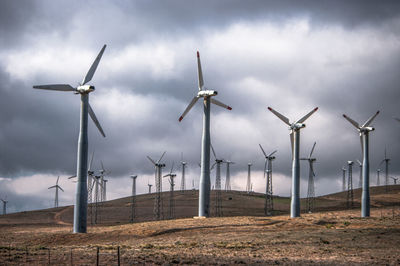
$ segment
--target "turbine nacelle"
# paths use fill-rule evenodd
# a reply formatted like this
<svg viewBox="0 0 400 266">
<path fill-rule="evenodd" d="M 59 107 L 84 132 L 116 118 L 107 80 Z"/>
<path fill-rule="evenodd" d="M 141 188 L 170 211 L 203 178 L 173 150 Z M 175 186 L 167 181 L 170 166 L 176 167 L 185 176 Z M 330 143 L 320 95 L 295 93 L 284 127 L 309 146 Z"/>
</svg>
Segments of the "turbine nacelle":
<svg viewBox="0 0 400 266">
<path fill-rule="evenodd" d="M 78 86 L 76 89 L 77 92 L 82 94 L 87 93 L 89 93 L 95 90 L 95 87 L 91 85 L 80 85 L 82 86 Z"/>
<path fill-rule="evenodd" d="M 290 127 L 289 129 L 292 130 L 298 130 L 306 127 L 306 125 L 302 123 L 293 123 Z"/>
<path fill-rule="evenodd" d="M 372 131 L 376 130 L 375 129 L 374 127 L 364 127 L 359 129 L 360 133 L 366 133 Z"/>
<path fill-rule="evenodd" d="M 211 90 L 202 90 L 198 92 L 197 96 L 200 97 L 208 97 L 215 96 L 219 93 L 217 91 Z"/>
</svg>

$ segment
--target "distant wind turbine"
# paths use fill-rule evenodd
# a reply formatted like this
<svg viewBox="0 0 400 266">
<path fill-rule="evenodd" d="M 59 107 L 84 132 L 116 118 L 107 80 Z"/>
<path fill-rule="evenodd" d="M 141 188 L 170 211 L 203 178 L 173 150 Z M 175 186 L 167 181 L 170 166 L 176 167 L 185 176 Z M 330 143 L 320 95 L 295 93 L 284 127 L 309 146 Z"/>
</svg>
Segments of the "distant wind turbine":
<svg viewBox="0 0 400 266">
<path fill-rule="evenodd" d="M 0 199 L 3 203 L 3 214 L 4 216 L 7 212 L 7 203 L 10 201 L 7 201 L 7 197 L 3 198 L 5 199 Z"/>
<path fill-rule="evenodd" d="M 56 185 L 52 186 L 47 189 L 50 189 L 55 188 L 55 196 L 54 207 L 58 207 L 59 205 L 58 196 L 58 192 L 59 188 L 63 193 L 65 191 L 58 185 L 59 179 L 59 175 L 57 178 Z"/>
</svg>

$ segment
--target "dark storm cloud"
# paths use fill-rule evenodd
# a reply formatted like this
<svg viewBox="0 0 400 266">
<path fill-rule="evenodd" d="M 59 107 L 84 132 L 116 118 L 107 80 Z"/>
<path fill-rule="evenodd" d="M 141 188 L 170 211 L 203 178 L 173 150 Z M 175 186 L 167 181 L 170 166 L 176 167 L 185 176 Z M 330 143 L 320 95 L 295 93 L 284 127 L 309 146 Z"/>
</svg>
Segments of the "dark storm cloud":
<svg viewBox="0 0 400 266">
<path fill-rule="evenodd" d="M 222 38 L 233 25 L 240 23 L 251 29 L 264 22 L 278 29 L 284 28 L 286 23 L 298 19 L 307 19 L 311 28 L 308 34 L 335 28 L 352 35 L 367 34 L 373 39 L 388 39 L 392 45 L 399 39 L 399 1 L 279 1 L 25 1 L 1 1 L 0 6 L 0 56 L 6 58 L 13 51 L 13 56 L 26 53 L 27 57 L 37 49 L 52 50 L 52 65 L 43 71 L 34 69 L 31 75 L 12 76 L 8 62 L 2 62 L 0 68 L 0 159 L 0 176 L 12 178 L 43 173 L 55 175 L 75 172 L 77 143 L 79 124 L 79 96 L 68 93 L 32 90 L 32 84 L 42 83 L 79 81 L 85 73 L 69 76 L 75 67 L 66 66 L 66 71 L 55 74 L 47 73 L 53 65 L 63 64 L 58 54 L 71 46 L 74 52 L 90 50 L 95 55 L 103 43 L 109 44 L 95 76 L 96 92 L 91 95 L 91 103 L 108 137 L 103 139 L 89 120 L 89 150 L 95 152 L 94 168 L 99 169 L 101 159 L 114 177 L 125 177 L 133 173 L 152 175 L 153 168 L 146 155 L 156 159 L 166 150 L 165 162 L 170 166 L 172 161 L 179 162 L 182 151 L 191 165 L 191 171 L 196 172 L 199 159 L 202 120 L 200 102 L 180 124 L 177 119 L 197 90 L 195 50 L 204 47 L 203 68 L 206 84 L 219 91 L 218 99 L 235 107 L 231 113 L 213 105 L 212 114 L 212 141 L 220 156 L 238 163 L 231 168 L 233 174 L 246 170 L 246 162 L 254 162 L 253 169 L 262 171 L 263 161 L 258 142 L 268 151 L 278 149 L 274 170 L 289 176 L 291 171 L 289 137 L 287 127 L 265 108 L 269 105 L 296 120 L 317 105 L 321 109 L 307 121 L 307 128 L 302 131 L 302 155 L 308 154 L 313 142 L 317 141 L 315 155 L 319 159 L 315 167 L 319 179 L 340 177 L 340 168 L 346 161 L 361 158 L 357 131 L 340 116 L 345 113 L 361 123 L 377 110 L 383 110 L 374 123 L 376 131 L 371 133 L 371 172 L 379 165 L 386 144 L 391 158 L 400 158 L 400 146 L 395 140 L 400 136 L 400 125 L 390 117 L 400 115 L 398 108 L 399 90 L 399 53 L 391 54 L 389 58 L 379 58 L 379 53 L 361 57 L 355 65 L 362 65 L 367 71 L 355 71 L 350 68 L 355 62 L 349 62 L 349 74 L 333 71 L 335 63 L 340 70 L 344 60 L 329 59 L 330 66 L 319 66 L 339 76 L 327 78 L 323 70 L 308 66 L 309 61 L 301 57 L 291 59 L 289 63 L 267 57 L 265 62 L 257 62 L 258 57 L 234 54 L 231 60 L 223 54 L 226 47 L 221 45 L 219 54 L 209 54 L 204 40 L 214 35 Z M 177 55 L 172 71 L 179 67 L 178 76 L 154 74 L 150 60 L 159 43 L 168 46 L 168 50 L 160 52 L 160 57 L 172 51 Z M 260 85 L 260 93 L 247 93 L 252 84 L 240 90 L 235 84 L 254 77 Z M 238 42 L 238 49 L 229 51 L 240 52 L 240 45 L 250 45 L 240 35 L 227 41 Z M 113 60 L 117 55 L 122 62 L 128 58 L 137 65 L 127 65 L 114 69 L 119 62 Z M 400 172 L 400 164 L 392 163 L 391 169 L 395 174 Z M 322 43 L 316 48 L 322 50 L 329 49 L 331 43 Z M 307 179 L 307 165 L 302 163 L 302 178 Z M 146 47 L 149 51 L 147 57 L 138 58 Z M 301 84 L 291 76 L 294 72 L 301 77 Z M 349 48 L 358 44 L 349 43 Z M 133 50 L 138 54 L 128 55 Z M 47 206 L 38 202 L 36 206 Z M 293 116 L 293 108 L 298 108 Z M 188 44 L 181 40 L 189 39 Z"/>
</svg>

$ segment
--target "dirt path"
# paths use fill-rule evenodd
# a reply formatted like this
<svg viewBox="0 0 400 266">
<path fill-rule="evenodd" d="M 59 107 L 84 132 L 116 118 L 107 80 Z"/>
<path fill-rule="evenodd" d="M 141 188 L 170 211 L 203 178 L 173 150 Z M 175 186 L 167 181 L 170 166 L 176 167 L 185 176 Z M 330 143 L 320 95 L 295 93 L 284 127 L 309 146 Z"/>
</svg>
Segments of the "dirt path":
<svg viewBox="0 0 400 266">
<path fill-rule="evenodd" d="M 71 225 L 71 223 L 68 223 L 61 220 L 61 216 L 66 212 L 70 210 L 70 209 L 74 207 L 72 206 L 67 206 L 69 207 L 65 207 L 65 208 L 54 215 L 54 220 L 56 224 L 65 225 Z"/>
</svg>

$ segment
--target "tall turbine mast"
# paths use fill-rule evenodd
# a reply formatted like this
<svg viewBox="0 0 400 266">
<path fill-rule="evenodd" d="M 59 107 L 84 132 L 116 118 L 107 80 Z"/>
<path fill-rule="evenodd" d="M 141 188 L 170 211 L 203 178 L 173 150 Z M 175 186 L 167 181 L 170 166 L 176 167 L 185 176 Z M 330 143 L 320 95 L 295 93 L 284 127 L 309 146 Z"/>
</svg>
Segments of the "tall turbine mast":
<svg viewBox="0 0 400 266">
<path fill-rule="evenodd" d="M 386 148 L 385 146 L 384 157 L 385 158 L 381 161 L 380 165 L 382 165 L 382 163 L 385 163 L 385 191 L 388 192 L 389 176 L 389 169 L 390 159 L 387 157 Z"/>
<path fill-rule="evenodd" d="M 64 192 L 64 190 L 58 185 L 59 179 L 59 175 L 57 178 L 56 185 L 52 186 L 47 189 L 50 189 L 55 188 L 55 194 L 54 207 L 58 207 L 59 206 L 58 195 L 58 191 L 59 189 Z"/>
<path fill-rule="evenodd" d="M 5 199 L 0 199 L 3 203 L 3 214 L 4 216 L 7 212 L 7 203 L 10 201 L 7 201 L 7 197 L 3 198 Z"/>
<path fill-rule="evenodd" d="M 377 181 L 376 182 L 377 186 L 380 186 L 380 171 L 382 170 L 378 169 L 377 170 Z"/>
<path fill-rule="evenodd" d="M 148 156 L 147 157 L 153 164 L 155 168 L 155 179 L 156 191 L 154 207 L 154 212 L 156 220 L 158 220 L 162 219 L 163 213 L 163 206 L 161 194 L 162 190 L 162 184 L 161 180 L 162 176 L 162 170 L 165 166 L 165 164 L 160 162 L 162 159 L 166 152 L 164 152 L 158 161 L 155 161 Z"/>
<path fill-rule="evenodd" d="M 172 173 L 174 165 L 174 163 L 173 161 L 171 169 L 169 174 L 163 176 L 165 177 L 169 177 L 168 181 L 169 181 L 170 185 L 170 189 L 169 208 L 169 219 L 173 219 L 175 216 L 175 210 L 174 191 L 174 185 L 175 187 L 174 179 L 176 176 L 176 174 Z"/>
<path fill-rule="evenodd" d="M 358 159 L 356 160 L 359 165 L 359 180 L 358 187 L 361 188 L 362 188 L 362 164 Z"/>
<path fill-rule="evenodd" d="M 306 126 L 304 123 L 312 114 L 318 110 L 318 107 L 315 108 L 310 112 L 300 119 L 293 123 L 290 123 L 288 118 L 284 116 L 270 107 L 267 108 L 286 124 L 289 126 L 292 151 L 292 178 L 291 201 L 291 216 L 292 218 L 296 217 L 300 217 L 300 165 L 299 161 L 300 139 L 300 130 Z"/>
<path fill-rule="evenodd" d="M 265 158 L 264 171 L 264 178 L 266 178 L 266 189 L 265 200 L 264 213 L 267 217 L 268 216 L 272 215 L 273 207 L 273 195 L 272 176 L 272 161 L 276 159 L 275 155 L 274 157 L 273 155 L 278 151 L 276 150 L 274 151 L 268 155 L 266 153 L 260 143 L 259 145 L 261 150 Z"/>
<path fill-rule="evenodd" d="M 354 204 L 353 184 L 352 181 L 352 167 L 354 163 L 353 161 L 348 161 L 348 184 L 347 201 L 347 208 L 353 208 Z"/>
<path fill-rule="evenodd" d="M 342 170 L 342 191 L 344 192 L 346 189 L 346 169 L 343 165 Z"/>
<path fill-rule="evenodd" d="M 134 221 L 136 217 L 136 183 L 137 175 L 132 175 L 130 176 L 132 179 L 132 194 L 131 211 L 131 217 L 130 222 L 134 222 Z"/>
<path fill-rule="evenodd" d="M 104 138 L 105 136 L 103 130 L 98 121 L 94 112 L 89 103 L 89 93 L 94 91 L 96 87 L 86 84 L 92 79 L 106 47 L 105 44 L 96 58 L 82 82 L 77 88 L 73 88 L 71 85 L 65 84 L 39 85 L 32 86 L 33 88 L 38 89 L 62 91 L 71 91 L 76 94 L 80 94 L 81 99 L 80 129 L 78 142 L 77 165 L 77 175 L 78 179 L 77 182 L 75 203 L 74 210 L 74 220 L 73 233 L 87 233 L 87 172 L 88 150 L 88 133 L 87 129 L 88 123 L 88 113 Z"/>
<path fill-rule="evenodd" d="M 251 192 L 251 168 L 252 164 L 250 163 L 248 163 L 248 173 L 246 187 L 246 192 L 249 193 Z"/>
<path fill-rule="evenodd" d="M 362 201 L 361 214 L 362 217 L 370 217 L 370 204 L 369 181 L 369 132 L 375 130 L 374 128 L 369 126 L 375 118 L 379 113 L 378 110 L 374 115 L 369 118 L 364 124 L 360 125 L 355 121 L 344 114 L 343 113 L 343 117 L 351 123 L 358 130 L 360 137 L 362 151 L 363 155 L 362 168 L 362 196 L 361 203 Z"/>
<path fill-rule="evenodd" d="M 181 155 L 181 160 L 182 172 L 181 185 L 180 189 L 183 194 L 186 189 L 186 186 L 185 173 L 187 162 L 183 161 L 183 152 Z"/>
<path fill-rule="evenodd" d="M 203 98 L 203 131 L 202 136 L 201 159 L 201 172 L 199 190 L 199 202 L 198 217 L 208 217 L 210 213 L 209 214 L 210 196 L 210 102 L 221 107 L 231 110 L 232 108 L 226 105 L 219 101 L 211 98 L 219 93 L 213 90 L 209 90 L 204 87 L 203 75 L 202 72 L 199 52 L 197 50 L 198 81 L 198 86 L 199 90 L 197 94 L 191 101 L 179 119 L 180 122 L 184 117 L 190 110 L 199 98 Z"/>
<path fill-rule="evenodd" d="M 218 158 L 212 144 L 210 144 L 211 146 L 212 152 L 214 156 L 215 162 L 212 166 L 211 169 L 213 169 L 215 165 L 216 166 L 216 170 L 215 187 L 215 216 L 217 217 L 221 217 L 222 215 L 222 204 L 221 185 L 221 173 L 220 175 L 221 169 L 221 164 L 225 162 L 223 158 Z"/>
<path fill-rule="evenodd" d="M 231 161 L 227 160 L 229 161 L 225 161 L 226 165 L 226 174 L 225 187 L 225 191 L 231 191 L 230 174 L 230 164 L 234 164 L 236 163 Z"/>
<path fill-rule="evenodd" d="M 314 183 L 315 174 L 313 165 L 316 160 L 316 158 L 312 158 L 312 156 L 316 143 L 315 141 L 308 157 L 309 158 L 300 158 L 300 160 L 305 160 L 309 162 L 309 177 L 308 182 L 307 201 L 307 209 L 308 213 L 312 213 L 314 211 L 315 203 L 315 181 Z"/>
</svg>

